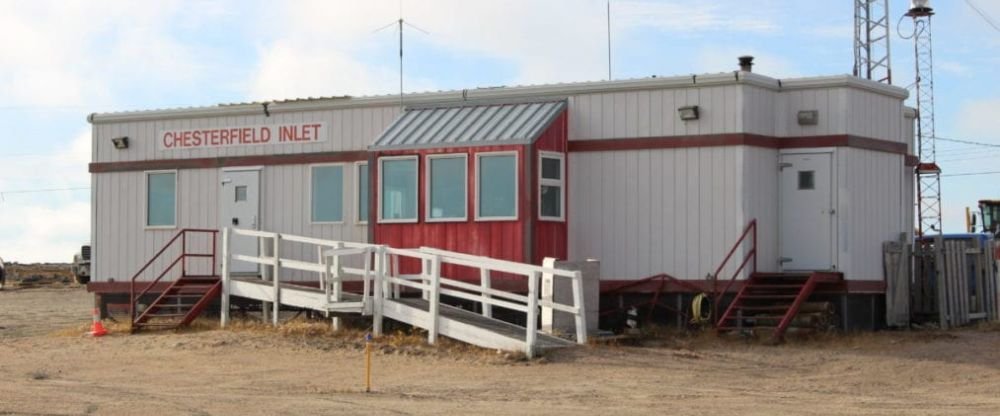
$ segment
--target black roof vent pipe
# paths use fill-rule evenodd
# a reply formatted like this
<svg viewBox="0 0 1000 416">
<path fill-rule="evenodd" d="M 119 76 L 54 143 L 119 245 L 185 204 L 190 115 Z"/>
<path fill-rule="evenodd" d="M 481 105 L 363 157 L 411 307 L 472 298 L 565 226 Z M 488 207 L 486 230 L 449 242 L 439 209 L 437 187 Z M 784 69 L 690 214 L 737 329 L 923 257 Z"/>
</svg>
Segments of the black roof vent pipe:
<svg viewBox="0 0 1000 416">
<path fill-rule="evenodd" d="M 740 67 L 740 71 L 748 72 L 752 72 L 753 61 L 754 57 L 749 55 L 747 55 L 738 57 Z"/>
</svg>

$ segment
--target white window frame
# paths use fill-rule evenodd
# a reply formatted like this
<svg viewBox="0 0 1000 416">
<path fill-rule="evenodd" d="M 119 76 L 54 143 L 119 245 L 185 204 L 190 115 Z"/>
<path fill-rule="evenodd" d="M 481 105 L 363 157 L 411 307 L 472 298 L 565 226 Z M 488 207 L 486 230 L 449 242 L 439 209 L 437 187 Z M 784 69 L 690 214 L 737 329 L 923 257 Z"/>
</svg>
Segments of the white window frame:
<svg viewBox="0 0 1000 416">
<path fill-rule="evenodd" d="M 378 158 L 378 171 L 377 196 L 378 206 L 376 207 L 378 215 L 378 222 L 387 224 L 398 223 L 418 223 L 420 218 L 419 211 L 420 204 L 419 203 L 420 192 L 419 185 L 420 163 L 418 155 L 407 155 L 403 156 L 384 156 Z M 388 160 L 414 160 L 417 164 L 414 177 L 414 187 L 417 197 L 414 203 L 414 210 L 416 214 L 414 218 L 410 219 L 387 219 L 383 218 L 383 211 L 382 206 L 384 199 L 382 194 L 383 188 L 383 161 Z"/>
<path fill-rule="evenodd" d="M 520 205 L 519 194 L 520 189 L 518 168 L 519 162 L 519 156 L 517 151 L 498 151 L 494 152 L 484 152 L 475 154 L 475 204 L 475 221 L 479 222 L 496 221 L 517 221 L 519 218 Z M 482 157 L 497 156 L 505 156 L 510 155 L 514 156 L 515 169 L 514 196 L 515 215 L 506 217 L 484 217 L 480 215 L 480 162 Z"/>
<path fill-rule="evenodd" d="M 149 230 L 168 230 L 177 229 L 177 222 L 179 202 L 179 170 L 162 170 L 144 171 L 144 178 L 143 213 L 143 219 L 144 229 Z M 149 176 L 155 174 L 165 174 L 170 173 L 174 174 L 174 212 L 173 225 L 149 225 Z"/>
<path fill-rule="evenodd" d="M 426 186 L 424 220 L 429 223 L 438 222 L 464 222 L 468 220 L 468 155 L 464 153 L 444 153 L 440 154 L 427 155 L 425 158 L 425 188 Z M 464 209 L 465 215 L 460 217 L 431 218 L 431 197 L 432 193 L 431 170 L 431 160 L 436 159 L 447 159 L 451 158 L 459 158 L 463 160 L 465 168 L 464 189 L 465 196 L 464 201 L 465 205 Z"/>
<path fill-rule="evenodd" d="M 308 195 L 307 199 L 309 220 L 310 225 L 335 225 L 344 224 L 344 207 L 345 203 L 343 182 L 347 179 L 345 163 L 320 163 L 308 165 L 309 172 L 308 177 Z M 313 174 L 314 168 L 321 167 L 331 167 L 334 166 L 340 166 L 342 170 L 341 199 L 341 219 L 338 221 L 314 221 L 312 200 L 313 198 Z"/>
<path fill-rule="evenodd" d="M 355 213 L 354 218 L 355 224 L 360 225 L 368 225 L 368 220 L 361 220 L 360 201 L 361 203 L 361 188 L 359 182 L 361 170 L 368 171 L 368 161 L 362 161 L 360 162 L 355 162 L 354 181 L 354 202 L 353 204 Z M 371 197 L 371 183 L 370 170 L 368 173 L 368 208 L 369 210 L 368 215 L 370 216 L 372 198 Z"/>
<path fill-rule="evenodd" d="M 538 184 L 536 197 L 538 202 L 538 218 L 541 220 L 550 221 L 565 222 L 566 214 L 566 159 L 565 154 L 556 152 L 540 151 L 538 155 Z M 559 217 L 547 216 L 542 215 L 542 200 L 541 198 L 542 186 L 558 186 L 560 190 L 560 213 Z M 542 159 L 558 159 L 560 162 L 560 179 L 558 180 L 543 178 L 542 167 Z"/>
</svg>

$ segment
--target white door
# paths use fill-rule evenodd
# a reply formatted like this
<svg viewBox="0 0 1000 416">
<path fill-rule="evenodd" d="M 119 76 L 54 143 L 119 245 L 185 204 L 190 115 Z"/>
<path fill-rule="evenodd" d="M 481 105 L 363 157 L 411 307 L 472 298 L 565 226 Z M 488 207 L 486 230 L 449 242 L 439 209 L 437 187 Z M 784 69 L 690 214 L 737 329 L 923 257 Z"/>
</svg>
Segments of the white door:
<svg viewBox="0 0 1000 416">
<path fill-rule="evenodd" d="M 832 196 L 833 186 L 831 163 L 831 153 L 818 153 L 814 154 L 783 154 L 780 158 L 779 220 L 781 261 L 783 270 L 835 270 L 833 232 L 835 213 Z"/>
<path fill-rule="evenodd" d="M 222 170 L 221 175 L 221 205 L 220 210 L 222 227 L 228 227 L 244 229 L 257 230 L 260 224 L 259 209 L 259 170 Z M 230 248 L 233 253 L 249 255 L 258 255 L 257 239 L 244 236 L 233 236 L 230 240 Z M 241 261 L 232 261 L 230 265 L 231 273 L 258 273 L 258 264 Z"/>
</svg>

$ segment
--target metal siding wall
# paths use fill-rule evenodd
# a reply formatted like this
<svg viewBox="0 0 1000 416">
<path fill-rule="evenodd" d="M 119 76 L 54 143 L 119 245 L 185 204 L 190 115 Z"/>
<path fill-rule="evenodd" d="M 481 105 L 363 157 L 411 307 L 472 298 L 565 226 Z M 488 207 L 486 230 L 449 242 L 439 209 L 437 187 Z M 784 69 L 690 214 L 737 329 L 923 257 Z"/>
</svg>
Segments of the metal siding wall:
<svg viewBox="0 0 1000 416">
<path fill-rule="evenodd" d="M 760 87 L 750 86 L 744 86 L 739 91 L 742 96 L 742 123 L 744 127 L 744 132 L 748 133 L 772 136 L 776 135 L 777 130 L 776 125 L 784 120 L 787 116 L 776 108 L 783 96 L 777 92 Z M 730 99 L 739 100 L 739 96 Z"/>
<path fill-rule="evenodd" d="M 252 116 L 234 116 L 99 124 L 95 126 L 94 147 L 94 162 L 110 162 L 254 155 L 285 154 L 354 150 L 363 150 L 392 122 L 399 111 L 397 106 L 387 106 L 287 113 L 273 113 L 269 118 L 263 114 Z M 167 129 L 191 129 L 303 122 L 318 121 L 325 122 L 328 130 L 327 141 L 318 143 L 244 146 L 161 151 L 157 149 L 154 141 L 159 131 Z M 127 135 L 130 139 L 130 149 L 116 150 L 109 139 Z"/>
<path fill-rule="evenodd" d="M 574 95 L 569 97 L 570 140 L 582 140 L 703 134 L 733 133 L 742 131 L 742 106 L 740 102 L 743 86 L 736 85 L 698 87 Z M 698 105 L 702 115 L 699 120 L 684 122 L 679 119 L 676 108 L 688 105 Z"/>
<path fill-rule="evenodd" d="M 742 228 L 752 219 L 758 219 L 758 270 L 763 271 L 777 271 L 779 251 L 778 230 L 778 151 L 774 149 L 769 149 L 750 147 L 743 147 L 742 158 L 738 159 L 742 164 L 742 179 L 739 191 L 740 199 L 744 205 L 745 216 L 741 218 L 737 226 Z"/>
<path fill-rule="evenodd" d="M 777 103 L 774 114 L 776 129 L 776 135 L 784 137 L 795 136 L 815 136 L 820 135 L 843 134 L 847 133 L 846 121 L 848 118 L 853 119 L 855 115 L 846 113 L 851 110 L 846 107 L 847 88 L 819 88 L 817 89 L 808 89 L 783 91 L 778 94 Z M 796 113 L 803 110 L 817 110 L 819 115 L 818 124 L 814 126 L 799 126 Z"/>
<path fill-rule="evenodd" d="M 846 91 L 847 103 L 847 111 L 849 116 L 846 133 L 848 134 L 875 138 L 897 142 L 907 142 L 900 124 L 888 121 L 903 119 L 903 109 L 902 100 L 863 90 L 852 89 Z"/>
<path fill-rule="evenodd" d="M 569 230 L 569 251 L 571 259 L 596 258 L 601 259 L 602 279 L 634 279 L 665 272 L 680 278 L 700 279 L 715 269 L 744 226 L 740 196 L 742 151 L 740 147 L 725 147 L 572 153 L 569 164 L 571 178 L 569 196 L 572 212 Z"/>
<path fill-rule="evenodd" d="M 882 280 L 882 242 L 887 241 L 896 241 L 901 233 L 910 233 L 912 227 L 907 225 L 905 193 L 903 189 L 907 182 L 903 156 L 852 148 L 840 148 L 835 151 L 835 160 L 838 178 L 838 202 L 837 229 L 839 245 L 838 256 L 838 268 L 845 273 L 845 277 L 851 280 Z"/>
<path fill-rule="evenodd" d="M 94 281 L 126 281 L 182 228 L 217 228 L 218 216 L 218 195 L 214 187 L 219 183 L 217 170 L 212 169 L 178 170 L 177 181 L 177 229 L 162 230 L 145 228 L 145 172 L 126 172 L 107 174 L 97 174 L 93 176 L 95 198 L 98 209 L 95 218 L 94 246 L 99 248 L 94 253 Z M 193 235 L 189 241 L 190 251 L 209 252 L 211 248 L 211 240 Z M 181 251 L 166 252 L 161 260 L 151 266 L 154 272 L 162 271 Z M 189 259 L 189 270 L 196 273 L 207 272 L 209 260 Z M 151 280 L 155 275 L 145 274 L 143 280 Z"/>
<path fill-rule="evenodd" d="M 372 107 L 355 109 L 273 114 L 270 119 L 261 115 L 100 124 L 94 126 L 94 162 L 104 162 L 182 158 L 256 155 L 365 149 L 397 115 L 398 107 Z M 92 174 L 94 281 L 126 281 L 179 230 L 146 230 L 144 226 L 145 192 L 144 171 Z M 309 165 L 266 166 L 261 172 L 261 227 L 266 230 L 331 239 L 343 239 L 351 241 L 367 241 L 367 226 L 355 224 L 354 163 L 345 163 L 344 224 L 309 224 Z M 152 141 L 159 130 L 167 128 L 183 129 L 296 122 L 319 119 L 328 123 L 329 135 L 326 142 L 315 144 L 294 144 L 286 146 L 255 146 L 177 151 L 158 151 Z M 178 228 L 219 228 L 218 197 L 219 171 L 215 169 L 190 169 L 178 171 L 177 202 Z M 299 259 L 314 260 L 317 253 L 295 244 L 286 244 L 283 248 Z M 110 138 L 130 136 L 130 148 L 123 151 L 111 147 Z M 289 278 L 313 278 L 292 273 Z M 152 268 L 162 268 L 167 264 L 153 264 Z"/>
</svg>

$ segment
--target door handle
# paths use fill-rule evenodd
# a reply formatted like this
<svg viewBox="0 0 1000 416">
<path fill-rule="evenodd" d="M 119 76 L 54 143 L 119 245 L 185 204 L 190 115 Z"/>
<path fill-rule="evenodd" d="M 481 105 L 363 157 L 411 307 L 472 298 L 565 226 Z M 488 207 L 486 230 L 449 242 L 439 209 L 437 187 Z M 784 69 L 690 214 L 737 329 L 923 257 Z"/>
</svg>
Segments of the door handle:
<svg viewBox="0 0 1000 416">
<path fill-rule="evenodd" d="M 232 220 L 232 225 L 237 226 L 239 225 L 239 221 L 238 217 L 233 217 Z"/>
</svg>

